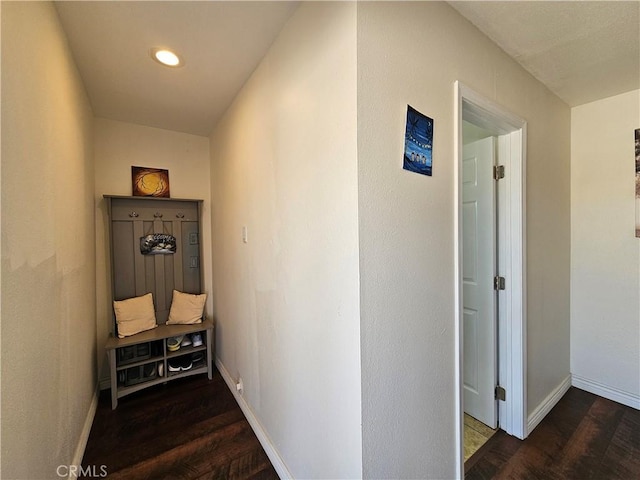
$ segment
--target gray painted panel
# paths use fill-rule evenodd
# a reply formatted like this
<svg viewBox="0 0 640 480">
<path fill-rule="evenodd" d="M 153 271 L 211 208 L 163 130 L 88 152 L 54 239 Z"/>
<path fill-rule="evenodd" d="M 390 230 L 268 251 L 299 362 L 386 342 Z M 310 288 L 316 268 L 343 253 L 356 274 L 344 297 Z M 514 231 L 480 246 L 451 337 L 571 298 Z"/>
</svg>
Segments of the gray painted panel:
<svg viewBox="0 0 640 480">
<path fill-rule="evenodd" d="M 113 277 L 113 284 L 114 300 L 121 300 L 135 296 L 134 245 L 132 245 L 130 240 L 133 235 L 133 222 L 112 222 L 112 236 L 113 240 L 112 251 L 112 259 L 114 268 Z"/>
<path fill-rule="evenodd" d="M 114 298 L 119 300 L 145 294 L 149 292 L 153 294 L 157 322 L 162 325 L 167 320 L 174 289 L 190 293 L 201 293 L 201 279 L 199 229 L 199 201 L 164 200 L 144 198 L 125 198 L 105 197 L 111 202 L 112 248 L 113 262 Z M 177 240 L 176 254 L 143 255 L 140 251 L 140 237 L 154 233 L 162 233 L 174 235 Z"/>
<path fill-rule="evenodd" d="M 142 221 L 136 220 L 132 222 L 133 224 L 133 232 L 132 236 L 128 241 L 132 244 L 132 248 L 134 252 L 135 272 L 135 296 L 140 296 L 152 291 L 147 288 L 145 281 L 145 266 L 144 257 L 141 255 L 139 245 L 139 238 L 144 236 L 144 225 Z"/>
<path fill-rule="evenodd" d="M 137 198 L 112 199 L 113 203 L 113 220 L 131 220 L 134 218 L 141 220 L 154 220 L 157 218 L 161 218 L 166 221 L 178 218 L 191 221 L 198 221 L 198 213 L 197 202 L 187 202 L 153 199 L 141 197 Z M 138 215 L 133 218 L 132 214 Z M 156 216 L 161 214 L 162 217 Z"/>
<path fill-rule="evenodd" d="M 154 286 L 154 295 L 156 298 L 156 311 L 163 311 L 167 309 L 165 285 L 165 263 L 164 261 L 165 255 L 153 255 L 155 266 L 154 267 L 155 271 Z M 163 223 L 159 219 L 154 222 L 154 233 L 171 233 L 165 231 Z M 157 213 L 154 215 L 162 215 L 162 213 Z"/>
<path fill-rule="evenodd" d="M 183 287 L 185 292 L 194 294 L 201 293 L 200 274 L 200 246 L 198 222 L 182 222 L 182 236 L 183 252 L 182 256 L 183 272 Z"/>
<path fill-rule="evenodd" d="M 175 289 L 179 291 L 184 291 L 183 280 L 183 272 L 181 268 L 174 268 L 173 273 L 174 271 L 172 290 Z M 173 220 L 173 226 L 174 236 L 179 239 L 182 239 L 182 222 L 177 220 Z M 183 241 L 179 242 L 175 256 L 181 259 L 183 247 Z"/>
</svg>

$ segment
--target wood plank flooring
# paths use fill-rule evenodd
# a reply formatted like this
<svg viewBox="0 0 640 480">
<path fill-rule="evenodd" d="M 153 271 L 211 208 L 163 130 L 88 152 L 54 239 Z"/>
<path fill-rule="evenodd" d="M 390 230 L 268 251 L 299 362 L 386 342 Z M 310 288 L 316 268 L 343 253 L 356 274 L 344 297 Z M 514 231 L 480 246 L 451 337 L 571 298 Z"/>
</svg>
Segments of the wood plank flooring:
<svg viewBox="0 0 640 480">
<path fill-rule="evenodd" d="M 572 387 L 524 442 L 499 431 L 465 463 L 465 480 L 507 479 L 556 480 L 603 480 L 607 479 L 640 480 L 640 411 Z"/>
<path fill-rule="evenodd" d="M 111 410 L 109 390 L 102 392 L 83 460 L 83 471 L 101 472 L 102 464 L 111 479 L 241 479 L 264 480 L 278 479 L 277 475 L 226 384 L 216 369 L 212 382 L 203 375 L 170 382 L 121 399 L 116 410 Z M 572 387 L 555 407 L 524 442 L 499 431 L 465 463 L 465 480 L 507 479 L 528 480 L 640 480 L 640 411 L 616 403 Z"/>
<path fill-rule="evenodd" d="M 156 386 L 121 399 L 117 410 L 111 410 L 109 390 L 102 392 L 83 460 L 83 471 L 101 472 L 104 465 L 110 479 L 239 479 L 266 480 L 278 479 L 278 476 L 235 400 L 218 371 L 214 370 L 213 380 L 209 381 L 204 374 L 170 382 L 165 385 Z"/>
</svg>

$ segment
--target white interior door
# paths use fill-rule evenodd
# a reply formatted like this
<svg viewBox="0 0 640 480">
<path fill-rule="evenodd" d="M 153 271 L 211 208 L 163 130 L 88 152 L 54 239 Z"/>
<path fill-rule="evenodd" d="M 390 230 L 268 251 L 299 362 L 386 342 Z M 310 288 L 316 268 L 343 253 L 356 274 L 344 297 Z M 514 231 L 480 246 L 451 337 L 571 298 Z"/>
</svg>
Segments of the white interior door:
<svg viewBox="0 0 640 480">
<path fill-rule="evenodd" d="M 462 266 L 463 276 L 463 359 L 464 411 L 478 420 L 492 428 L 497 427 L 497 405 L 494 392 L 497 379 L 497 362 L 496 345 L 497 341 L 496 298 L 493 282 L 496 269 L 496 259 L 495 182 L 493 178 L 493 167 L 495 163 L 495 140 L 493 136 L 464 146 L 463 151 L 462 192 L 463 201 L 462 212 L 463 258 Z"/>
</svg>

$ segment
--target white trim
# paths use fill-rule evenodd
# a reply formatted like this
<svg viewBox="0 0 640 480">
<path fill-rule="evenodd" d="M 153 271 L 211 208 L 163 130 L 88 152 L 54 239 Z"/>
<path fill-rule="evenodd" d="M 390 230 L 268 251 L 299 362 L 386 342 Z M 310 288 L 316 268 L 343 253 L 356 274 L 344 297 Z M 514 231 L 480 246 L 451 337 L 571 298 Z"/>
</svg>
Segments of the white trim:
<svg viewBox="0 0 640 480">
<path fill-rule="evenodd" d="M 527 435 L 529 435 L 552 409 L 570 388 L 572 384 L 571 375 L 568 375 L 538 406 L 529 416 L 527 423 Z"/>
<path fill-rule="evenodd" d="M 572 373 L 571 378 L 571 384 L 575 387 L 633 408 L 640 410 L 640 395 L 638 395 L 615 388 L 586 378 Z"/>
<path fill-rule="evenodd" d="M 215 363 L 225 382 L 235 398 L 253 430 L 271 462 L 278 475 L 282 479 L 289 479 L 293 478 L 285 463 L 260 422 L 255 415 L 253 411 L 242 395 L 240 395 L 236 388 L 236 383 L 226 368 L 218 357 L 215 358 Z"/>
<path fill-rule="evenodd" d="M 464 478 L 464 409 L 463 400 L 464 396 L 463 377 L 463 323 L 462 314 L 463 310 L 462 287 L 462 251 L 463 245 L 460 241 L 460 234 L 462 230 L 460 208 L 462 201 L 462 189 L 461 184 L 463 141 L 462 124 L 462 96 L 459 82 L 455 82 L 455 117 L 454 142 L 454 156 L 457 160 L 454 170 L 454 250 L 455 254 L 454 259 L 454 301 L 455 346 L 454 344 L 456 394 L 454 399 L 456 415 L 455 420 L 455 440 L 457 460 L 456 465 L 456 478 L 460 479 Z"/>
<path fill-rule="evenodd" d="M 455 86 L 455 110 L 454 153 L 456 160 L 454 171 L 454 269 L 455 349 L 455 378 L 457 386 L 455 405 L 457 413 L 455 438 L 458 458 L 456 468 L 457 478 L 464 477 L 463 451 L 463 337 L 461 313 L 462 309 L 462 244 L 460 236 L 462 231 L 460 208 L 462 201 L 461 175 L 462 167 L 462 119 L 469 119 L 480 126 L 486 125 L 509 141 L 510 148 L 505 163 L 504 197 L 508 199 L 504 212 L 505 218 L 498 219 L 509 228 L 502 239 L 499 255 L 500 273 L 506 278 L 507 288 L 503 293 L 503 309 L 507 312 L 499 329 L 500 366 L 499 377 L 500 384 L 507 390 L 507 400 L 500 405 L 500 426 L 508 433 L 522 439 L 527 436 L 526 373 L 526 233 L 525 229 L 526 193 L 526 121 L 456 81 Z"/>
<path fill-rule="evenodd" d="M 95 388 L 93 396 L 78 442 L 71 464 L 71 465 L 80 466 L 83 458 L 93 423 L 97 409 L 100 389 L 98 383 Z M 76 479 L 78 472 L 72 469 L 69 469 L 69 480 Z"/>
</svg>

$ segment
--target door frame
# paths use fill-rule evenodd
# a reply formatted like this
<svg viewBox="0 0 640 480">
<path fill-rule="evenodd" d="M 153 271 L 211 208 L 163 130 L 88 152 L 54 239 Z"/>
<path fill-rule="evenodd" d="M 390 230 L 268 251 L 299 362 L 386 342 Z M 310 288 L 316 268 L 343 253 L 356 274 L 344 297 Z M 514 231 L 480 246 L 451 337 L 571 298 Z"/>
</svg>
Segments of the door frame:
<svg viewBox="0 0 640 480">
<path fill-rule="evenodd" d="M 463 392 L 463 370 L 462 243 L 462 163 L 463 119 L 498 132 L 499 157 L 506 170 L 505 179 L 498 182 L 499 207 L 498 212 L 498 223 L 507 226 L 498 233 L 500 275 L 506 278 L 506 289 L 499 292 L 498 339 L 499 358 L 498 362 L 499 384 L 507 390 L 506 400 L 500 402 L 499 415 L 500 428 L 523 440 L 527 435 L 526 368 L 526 196 L 526 121 L 469 88 L 457 80 L 455 86 L 455 111 L 454 154 L 457 161 L 454 165 L 454 197 L 455 305 L 456 409 L 458 413 L 456 433 L 458 458 L 457 467 L 457 478 L 464 478 L 464 452 L 463 437 L 464 419 Z"/>
</svg>

